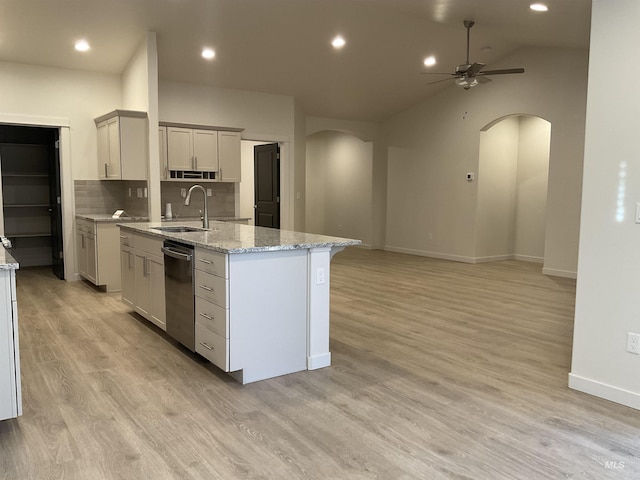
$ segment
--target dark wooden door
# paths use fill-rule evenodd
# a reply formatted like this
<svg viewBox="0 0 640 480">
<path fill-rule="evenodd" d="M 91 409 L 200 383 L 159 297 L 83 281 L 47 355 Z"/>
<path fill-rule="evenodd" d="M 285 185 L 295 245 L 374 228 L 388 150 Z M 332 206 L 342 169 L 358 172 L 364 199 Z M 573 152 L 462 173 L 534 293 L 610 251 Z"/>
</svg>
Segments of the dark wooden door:
<svg viewBox="0 0 640 480">
<path fill-rule="evenodd" d="M 274 228 L 280 229 L 280 181 L 279 158 L 279 144 L 271 144 L 259 145 L 254 147 L 254 201 L 255 225 L 258 226 Z"/>
<path fill-rule="evenodd" d="M 63 238 L 63 223 L 61 197 L 62 199 L 61 182 L 60 155 L 59 154 L 59 129 L 52 130 L 53 138 L 53 148 L 49 150 L 51 154 L 50 161 L 50 194 L 51 216 L 52 268 L 55 275 L 60 279 L 64 279 Z"/>
</svg>

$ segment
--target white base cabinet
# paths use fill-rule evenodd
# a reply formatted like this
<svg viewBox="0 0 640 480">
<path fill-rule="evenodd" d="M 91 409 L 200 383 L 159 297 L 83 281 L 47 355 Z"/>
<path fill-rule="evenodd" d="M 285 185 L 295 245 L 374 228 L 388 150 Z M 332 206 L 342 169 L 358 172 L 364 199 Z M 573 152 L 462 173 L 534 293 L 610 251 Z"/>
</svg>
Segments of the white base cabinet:
<svg viewBox="0 0 640 480">
<path fill-rule="evenodd" d="M 18 417 L 22 415 L 22 409 L 18 325 L 15 274 L 15 269 L 0 269 L 0 294 L 3 298 L 0 302 L 0 420 Z"/>
<path fill-rule="evenodd" d="M 107 292 L 116 292 L 121 290 L 121 281 L 120 262 L 114 261 L 119 256 L 119 229 L 114 222 L 96 222 L 76 217 L 76 236 L 77 266 L 79 275 L 98 286 L 105 286 Z"/>
<path fill-rule="evenodd" d="M 240 383 L 248 383 L 307 369 L 307 250 L 295 250 L 274 252 L 225 255 L 196 247 L 194 285 L 196 299 L 195 320 L 195 335 L 196 351 L 223 370 L 231 373 Z"/>
<path fill-rule="evenodd" d="M 122 274 L 122 299 L 124 303 L 131 307 L 139 314 L 166 332 L 166 322 L 164 276 L 164 259 L 161 250 L 163 243 L 161 239 L 135 234 L 128 232 L 123 232 L 120 236 L 120 262 Z"/>
</svg>

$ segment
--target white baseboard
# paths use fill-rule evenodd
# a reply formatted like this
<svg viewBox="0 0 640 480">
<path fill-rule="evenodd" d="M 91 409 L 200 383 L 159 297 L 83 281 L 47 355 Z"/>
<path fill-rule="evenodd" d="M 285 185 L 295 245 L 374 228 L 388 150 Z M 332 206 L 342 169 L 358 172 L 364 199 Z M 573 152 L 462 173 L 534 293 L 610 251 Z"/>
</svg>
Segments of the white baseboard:
<svg viewBox="0 0 640 480">
<path fill-rule="evenodd" d="M 542 271 L 544 275 L 563 277 L 567 278 L 576 279 L 577 277 L 577 272 L 573 271 L 569 271 L 550 268 L 549 268 L 544 267 Z"/>
<path fill-rule="evenodd" d="M 544 262 L 544 258 L 542 257 L 524 255 L 516 254 L 514 256 L 513 254 L 513 259 L 520 261 L 543 264 Z"/>
<path fill-rule="evenodd" d="M 602 398 L 610 401 L 624 405 L 635 409 L 640 410 L 640 393 L 630 391 L 616 387 L 600 382 L 570 373 L 569 376 L 569 388 Z"/>
<path fill-rule="evenodd" d="M 473 263 L 485 263 L 492 262 L 509 260 L 513 260 L 514 256 L 510 254 L 506 254 L 508 255 L 498 255 L 479 257 L 475 257 L 475 262 Z"/>
<path fill-rule="evenodd" d="M 330 366 L 331 364 L 331 354 L 332 353 L 328 352 L 324 354 L 307 357 L 307 370 L 313 370 Z"/>
<path fill-rule="evenodd" d="M 419 256 L 441 259 L 454 261 L 466 263 L 476 263 L 476 259 L 474 257 L 470 257 L 440 253 L 435 252 L 431 252 L 420 250 L 410 249 L 399 247 L 389 246 L 385 246 L 383 250 L 399 253 L 409 254 Z"/>
</svg>

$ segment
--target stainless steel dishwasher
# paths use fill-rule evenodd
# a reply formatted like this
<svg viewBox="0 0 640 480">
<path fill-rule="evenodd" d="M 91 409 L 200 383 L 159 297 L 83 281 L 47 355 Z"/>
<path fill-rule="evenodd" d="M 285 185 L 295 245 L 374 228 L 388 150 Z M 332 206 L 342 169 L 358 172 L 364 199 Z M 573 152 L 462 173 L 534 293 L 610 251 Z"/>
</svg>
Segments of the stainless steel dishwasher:
<svg viewBox="0 0 640 480">
<path fill-rule="evenodd" d="M 166 333 L 192 351 L 195 351 L 194 295 L 193 276 L 193 256 L 194 250 L 192 246 L 166 240 L 162 249 L 164 256 L 166 317 Z"/>
</svg>

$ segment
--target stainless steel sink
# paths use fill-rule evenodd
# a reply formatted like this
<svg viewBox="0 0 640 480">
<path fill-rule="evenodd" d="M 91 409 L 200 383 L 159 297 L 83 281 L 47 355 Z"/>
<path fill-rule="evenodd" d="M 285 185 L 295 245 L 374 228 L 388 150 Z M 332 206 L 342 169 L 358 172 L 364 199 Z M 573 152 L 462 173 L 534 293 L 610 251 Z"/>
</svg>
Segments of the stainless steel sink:
<svg viewBox="0 0 640 480">
<path fill-rule="evenodd" d="M 176 233 L 197 232 L 206 231 L 205 229 L 196 227 L 186 226 L 162 226 L 160 227 L 152 227 L 153 230 L 157 230 L 172 233 Z"/>
</svg>

